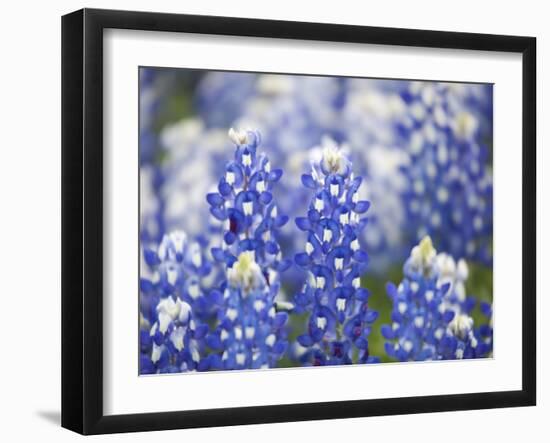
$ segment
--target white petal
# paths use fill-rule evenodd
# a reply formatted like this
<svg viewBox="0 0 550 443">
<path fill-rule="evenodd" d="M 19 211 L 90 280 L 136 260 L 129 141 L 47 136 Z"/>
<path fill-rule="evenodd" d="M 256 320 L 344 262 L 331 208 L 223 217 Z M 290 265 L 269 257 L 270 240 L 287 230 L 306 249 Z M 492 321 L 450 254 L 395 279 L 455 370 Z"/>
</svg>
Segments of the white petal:
<svg viewBox="0 0 550 443">
<path fill-rule="evenodd" d="M 156 363 L 160 358 L 164 349 L 164 345 L 159 346 L 154 343 L 153 344 L 153 348 L 151 356 L 151 361 L 154 363 Z"/>
<path fill-rule="evenodd" d="M 404 302 L 399 302 L 398 305 L 398 311 L 402 314 L 404 314 L 407 310 L 407 304 Z"/>
<path fill-rule="evenodd" d="M 271 334 L 266 338 L 265 343 L 267 346 L 272 347 L 274 344 L 276 340 L 276 338 L 274 334 Z"/>
<path fill-rule="evenodd" d="M 326 317 L 317 317 L 316 322 L 316 324 L 319 329 L 324 330 L 326 326 L 327 322 L 327 321 Z"/>
<path fill-rule="evenodd" d="M 247 216 L 252 215 L 253 211 L 253 203 L 251 202 L 245 202 L 243 203 L 243 207 L 244 215 Z"/>
<path fill-rule="evenodd" d="M 226 316 L 230 321 L 234 321 L 237 317 L 238 315 L 238 311 L 235 309 L 231 308 L 226 311 Z"/>
<path fill-rule="evenodd" d="M 345 212 L 347 213 L 344 213 L 340 214 L 339 220 L 342 225 L 346 225 L 349 224 L 349 213 Z"/>
<path fill-rule="evenodd" d="M 225 178 L 226 182 L 230 185 L 233 185 L 235 182 L 235 174 L 232 172 L 227 170 Z"/>
<path fill-rule="evenodd" d="M 319 198 L 316 198 L 314 205 L 315 209 L 319 212 L 320 212 L 324 210 L 324 203 L 323 199 Z"/>
<path fill-rule="evenodd" d="M 316 284 L 316 287 L 320 289 L 324 289 L 325 283 L 325 278 L 321 276 L 317 276 L 315 280 Z"/>
<path fill-rule="evenodd" d="M 234 329 L 234 333 L 236 340 L 241 340 L 243 335 L 243 332 L 241 327 L 235 327 Z"/>
<path fill-rule="evenodd" d="M 236 363 L 239 365 L 243 365 L 245 364 L 246 356 L 244 353 L 238 353 L 236 356 Z"/>
</svg>

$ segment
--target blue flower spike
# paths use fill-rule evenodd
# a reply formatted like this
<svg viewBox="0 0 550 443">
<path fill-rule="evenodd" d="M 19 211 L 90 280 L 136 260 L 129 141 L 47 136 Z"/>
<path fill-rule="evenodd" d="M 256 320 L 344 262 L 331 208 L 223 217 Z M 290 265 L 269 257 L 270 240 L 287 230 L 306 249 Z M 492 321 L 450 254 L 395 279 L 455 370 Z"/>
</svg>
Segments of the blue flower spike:
<svg viewBox="0 0 550 443">
<path fill-rule="evenodd" d="M 141 374 L 183 372 L 197 369 L 201 363 L 204 347 L 204 339 L 209 327 L 201 319 L 204 313 L 202 309 L 206 304 L 206 292 L 202 281 L 211 273 L 212 265 L 205 256 L 199 243 L 195 241 L 190 241 L 185 233 L 180 230 L 165 235 L 157 249 L 145 249 L 143 253 L 144 261 L 148 267 L 150 275 L 141 279 L 140 284 L 140 370 Z"/>
<path fill-rule="evenodd" d="M 437 253 L 430 238 L 426 236 L 413 249 L 403 268 L 404 278 L 397 288 L 392 282 L 387 284 L 387 293 L 393 304 L 391 325 L 383 325 L 381 331 L 386 340 L 385 348 L 388 356 L 400 361 L 416 361 L 478 358 L 489 356 L 492 351 L 492 327 L 486 325 L 476 328 L 470 314 L 476 303 L 474 297 L 466 297 L 465 282 L 468 277 L 468 267 L 463 258 L 456 263 L 453 257 L 445 253 Z M 486 304 L 481 307 L 488 319 L 492 316 L 490 306 Z"/>
<path fill-rule="evenodd" d="M 226 173 L 220 180 L 218 187 L 219 193 L 208 194 L 206 199 L 214 216 L 223 222 L 220 245 L 212 248 L 212 255 L 225 269 L 225 277 L 215 292 L 223 294 L 217 317 L 217 325 L 207 338 L 208 345 L 213 350 L 208 363 L 203 369 L 253 369 L 274 367 L 287 348 L 286 327 L 288 315 L 283 308 L 286 304 L 279 298 L 280 281 L 279 274 L 290 266 L 291 262 L 282 258 L 282 252 L 277 240 L 278 232 L 288 221 L 288 217 L 280 214 L 271 190 L 283 175 L 280 169 L 272 169 L 268 157 L 257 151 L 262 138 L 257 131 L 238 131 L 230 128 L 229 136 L 235 147 L 234 159 L 225 166 Z"/>
<path fill-rule="evenodd" d="M 368 338 L 372 324 L 379 314 L 368 307 L 368 291 L 361 287 L 361 277 L 366 271 L 368 255 L 360 246 L 361 231 L 365 228 L 367 219 L 363 215 L 369 207 L 369 202 L 359 198 L 359 190 L 362 179 L 353 175 L 351 163 L 342 149 L 330 140 L 325 139 L 321 159 L 312 165 L 311 173 L 302 175 L 302 185 L 312 191 L 307 216 L 296 218 L 296 226 L 308 234 L 304 252 L 296 254 L 295 263 L 308 272 L 308 278 L 301 292 L 295 295 L 295 312 L 309 312 L 306 332 L 297 338 L 301 363 L 308 365 L 334 365 L 379 362 L 378 358 L 369 355 Z"/>
</svg>

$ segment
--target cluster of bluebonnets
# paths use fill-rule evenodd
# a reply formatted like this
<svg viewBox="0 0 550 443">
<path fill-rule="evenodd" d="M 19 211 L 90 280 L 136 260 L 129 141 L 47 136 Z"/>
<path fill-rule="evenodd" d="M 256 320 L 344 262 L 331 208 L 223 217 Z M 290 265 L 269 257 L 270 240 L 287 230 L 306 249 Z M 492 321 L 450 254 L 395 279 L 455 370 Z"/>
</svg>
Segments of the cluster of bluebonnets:
<svg viewBox="0 0 550 443">
<path fill-rule="evenodd" d="M 490 305 L 485 302 L 481 302 L 481 309 L 488 322 L 476 327 L 470 315 L 476 304 L 475 298 L 466 296 L 464 283 L 468 277 L 468 266 L 462 258 L 456 263 L 453 258 L 445 253 L 436 253 L 430 237 L 425 237 L 412 251 L 404 266 L 404 279 L 397 287 L 391 282 L 387 284 L 387 292 L 392 301 L 393 307 L 391 315 L 392 325 L 382 325 L 382 334 L 388 341 L 385 347 L 388 355 L 402 361 L 414 360 L 479 358 L 489 354 L 492 350 L 492 313 Z"/>
<path fill-rule="evenodd" d="M 140 374 L 196 371 L 371 363 L 383 360 L 408 361 L 476 358 L 492 356 L 492 305 L 466 293 L 469 261 L 490 268 L 492 255 L 491 86 L 440 83 L 224 73 L 191 76 L 196 115 L 160 124 L 155 119 L 178 77 L 168 70 L 140 69 L 140 231 L 142 263 L 140 267 Z M 387 294 L 372 294 L 364 283 L 366 274 L 383 275 L 388 266 L 402 266 L 402 282 L 387 283 Z M 391 321 L 388 325 L 370 305 L 371 298 L 384 296 L 391 300 Z M 376 329 L 386 340 L 384 355 L 370 355 L 369 338 Z M 479 309 L 487 320 L 475 323 L 473 309 Z"/>
</svg>

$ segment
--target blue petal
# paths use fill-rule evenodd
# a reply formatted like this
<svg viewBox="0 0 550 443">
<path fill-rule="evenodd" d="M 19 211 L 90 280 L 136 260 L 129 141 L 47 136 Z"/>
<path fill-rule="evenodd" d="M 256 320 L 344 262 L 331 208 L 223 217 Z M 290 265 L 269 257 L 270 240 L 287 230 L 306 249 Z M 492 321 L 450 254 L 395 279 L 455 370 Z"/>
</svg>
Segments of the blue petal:
<svg viewBox="0 0 550 443">
<path fill-rule="evenodd" d="M 449 283 L 444 283 L 446 284 L 442 285 L 440 289 L 442 293 L 442 295 L 444 295 L 449 291 L 451 284 Z"/>
<path fill-rule="evenodd" d="M 401 361 L 407 361 L 408 359 L 408 353 L 401 347 L 395 352 L 395 356 Z"/>
<path fill-rule="evenodd" d="M 233 244 L 237 238 L 236 234 L 230 231 L 229 231 L 225 233 L 224 238 L 225 243 L 229 245 Z"/>
<path fill-rule="evenodd" d="M 359 250 L 357 252 L 356 250 L 353 256 L 356 261 L 364 263 L 368 261 L 369 257 L 367 253 L 363 251 Z"/>
<path fill-rule="evenodd" d="M 223 303 L 223 294 L 221 291 L 214 289 L 208 294 L 209 302 L 212 305 L 217 305 L 221 306 Z"/>
<path fill-rule="evenodd" d="M 270 241 L 266 243 L 265 248 L 268 253 L 272 255 L 277 254 L 279 250 L 277 243 L 273 241 Z"/>
<path fill-rule="evenodd" d="M 304 347 L 309 347 L 313 345 L 313 341 L 311 337 L 307 334 L 304 334 L 297 337 L 297 340 L 300 345 Z"/>
<path fill-rule="evenodd" d="M 381 330 L 382 336 L 387 339 L 393 339 L 394 337 L 394 332 L 390 325 L 382 325 Z"/>
<path fill-rule="evenodd" d="M 222 343 L 218 334 L 211 334 L 207 336 L 205 340 L 207 345 L 211 348 L 216 350 L 222 348 Z"/>
<path fill-rule="evenodd" d="M 364 288 L 359 288 L 357 289 L 356 290 L 355 295 L 358 300 L 363 301 L 367 300 L 370 295 L 370 291 Z"/>
<path fill-rule="evenodd" d="M 451 310 L 446 310 L 443 315 L 443 319 L 446 323 L 450 323 L 453 319 L 455 315 L 455 312 Z"/>
<path fill-rule="evenodd" d="M 154 287 L 153 283 L 149 280 L 144 278 L 141 278 L 139 284 L 140 282 L 140 290 L 144 293 L 148 293 L 152 291 Z"/>
<path fill-rule="evenodd" d="M 150 331 L 142 330 L 140 332 L 140 348 L 142 352 L 146 352 L 150 351 L 152 344 L 152 339 L 149 332 Z"/>
<path fill-rule="evenodd" d="M 369 208 L 370 206 L 370 202 L 368 201 L 359 201 L 355 206 L 353 210 L 357 213 L 362 213 L 366 212 Z"/>
<path fill-rule="evenodd" d="M 283 173 L 282 169 L 274 169 L 269 173 L 268 178 L 269 181 L 276 182 L 280 179 Z"/>
<path fill-rule="evenodd" d="M 285 325 L 288 319 L 288 314 L 285 312 L 280 312 L 275 315 L 275 316 L 273 320 L 273 326 L 276 328 L 280 328 Z"/>
<path fill-rule="evenodd" d="M 197 366 L 197 371 L 201 372 L 202 371 L 206 371 L 210 369 L 210 360 L 207 358 L 205 358 L 200 360 Z"/>
<path fill-rule="evenodd" d="M 384 345 L 385 350 L 387 355 L 391 357 L 395 357 L 395 351 L 394 344 L 389 342 L 386 342 Z"/>
<path fill-rule="evenodd" d="M 274 346 L 273 347 L 272 352 L 277 355 L 280 355 L 284 353 L 287 347 L 288 343 L 288 342 L 282 340 L 277 342 L 276 342 Z"/>
<path fill-rule="evenodd" d="M 286 271 L 291 265 L 292 263 L 293 262 L 289 259 L 283 259 L 285 260 L 281 260 L 277 266 L 277 271 L 282 272 Z"/>
<path fill-rule="evenodd" d="M 207 333 L 209 329 L 207 324 L 201 324 L 197 326 L 194 332 L 194 338 L 199 339 L 201 339 L 206 336 Z"/>
<path fill-rule="evenodd" d="M 477 303 L 477 301 L 475 297 L 467 297 L 467 298 L 464 303 L 463 308 L 464 311 L 469 314 L 475 307 Z"/>
<path fill-rule="evenodd" d="M 226 211 L 222 208 L 218 207 L 211 207 L 210 210 L 211 214 L 217 219 L 221 221 L 223 221 L 227 219 L 227 215 Z"/>
<path fill-rule="evenodd" d="M 480 310 L 484 316 L 489 317 L 489 319 L 492 315 L 492 309 L 490 304 L 486 302 L 481 302 L 480 305 Z"/>
<path fill-rule="evenodd" d="M 209 359 L 210 363 L 210 368 L 211 370 L 216 369 L 221 369 L 222 367 L 222 361 L 220 356 L 216 354 L 210 354 L 207 358 Z"/>
<path fill-rule="evenodd" d="M 314 223 L 320 220 L 321 216 L 316 210 L 312 209 L 311 208 L 308 212 L 308 219 L 313 223 Z"/>
<path fill-rule="evenodd" d="M 213 206 L 220 206 L 224 204 L 225 203 L 225 199 L 218 193 L 208 193 L 206 197 L 208 203 Z"/>
<path fill-rule="evenodd" d="M 297 265 L 304 267 L 310 264 L 311 263 L 311 259 L 309 255 L 306 253 L 299 253 L 295 255 L 295 261 Z"/>
<path fill-rule="evenodd" d="M 232 187 L 225 181 L 221 181 L 219 184 L 218 189 L 221 195 L 224 196 L 228 196 L 232 191 Z"/>
<path fill-rule="evenodd" d="M 148 356 L 141 354 L 140 357 L 140 374 L 153 374 L 156 372 L 153 364 L 151 360 Z"/>
<path fill-rule="evenodd" d="M 302 184 L 306 187 L 312 189 L 316 189 L 316 183 L 312 176 L 309 174 L 303 174 L 301 177 Z"/>
<path fill-rule="evenodd" d="M 369 323 L 375 322 L 378 317 L 378 311 L 373 310 L 369 310 L 364 317 L 366 322 Z"/>
<path fill-rule="evenodd" d="M 216 247 L 212 247 L 214 248 L 211 248 L 211 253 L 213 257 L 216 261 L 223 262 L 225 259 L 225 255 L 224 251 L 220 248 Z"/>
<path fill-rule="evenodd" d="M 280 215 L 276 217 L 274 221 L 274 224 L 276 228 L 279 228 L 283 226 L 288 222 L 289 218 L 288 216 L 284 215 Z"/>
<path fill-rule="evenodd" d="M 395 285 L 391 282 L 388 282 L 386 285 L 386 291 L 388 295 L 391 299 L 393 299 L 397 297 L 397 289 Z"/>
<path fill-rule="evenodd" d="M 266 205 L 270 203 L 272 199 L 272 194 L 269 192 L 265 191 L 261 193 L 259 199 L 262 204 Z"/>
<path fill-rule="evenodd" d="M 309 220 L 307 218 L 303 217 L 297 217 L 295 221 L 297 227 L 302 230 L 305 231 L 311 229 L 311 224 Z"/>
<path fill-rule="evenodd" d="M 156 266 L 161 263 L 157 253 L 154 251 L 150 249 L 145 249 L 143 253 L 144 253 L 144 259 L 147 264 L 152 267 Z"/>
<path fill-rule="evenodd" d="M 492 335 L 492 329 L 489 325 L 485 324 L 484 325 L 480 325 L 479 329 L 479 333 L 484 337 L 488 337 Z"/>
</svg>

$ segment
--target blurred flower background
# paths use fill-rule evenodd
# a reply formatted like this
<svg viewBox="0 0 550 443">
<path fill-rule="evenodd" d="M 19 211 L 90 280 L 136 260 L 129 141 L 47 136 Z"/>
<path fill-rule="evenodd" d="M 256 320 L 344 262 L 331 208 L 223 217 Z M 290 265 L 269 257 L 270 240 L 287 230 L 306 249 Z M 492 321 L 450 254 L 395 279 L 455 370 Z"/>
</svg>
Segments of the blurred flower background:
<svg viewBox="0 0 550 443">
<path fill-rule="evenodd" d="M 178 372 L 190 370 L 233 369 L 484 357 L 492 354 L 492 85 L 206 71 L 162 68 L 140 68 L 140 238 L 142 251 L 140 305 L 141 373 Z"/>
</svg>

